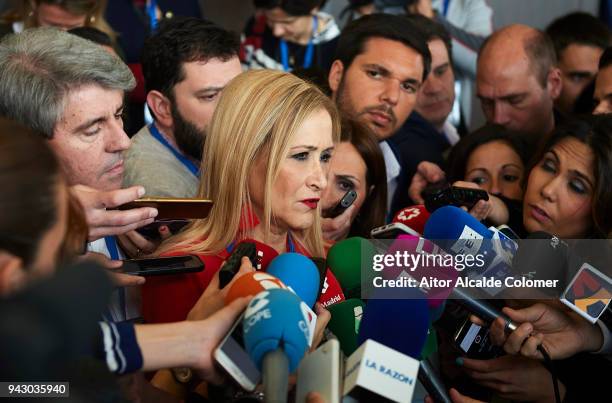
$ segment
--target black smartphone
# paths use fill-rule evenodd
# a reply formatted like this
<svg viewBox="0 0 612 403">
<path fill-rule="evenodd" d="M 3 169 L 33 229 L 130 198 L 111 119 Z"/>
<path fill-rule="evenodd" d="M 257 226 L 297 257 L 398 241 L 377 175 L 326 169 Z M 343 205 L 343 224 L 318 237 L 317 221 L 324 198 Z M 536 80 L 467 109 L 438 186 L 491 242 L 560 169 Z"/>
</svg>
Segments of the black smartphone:
<svg viewBox="0 0 612 403">
<path fill-rule="evenodd" d="M 316 299 L 318 301 L 321 295 L 324 286 L 327 270 L 326 259 L 321 257 L 311 257 L 310 260 L 314 262 L 317 268 L 320 277 L 319 288 Z"/>
<path fill-rule="evenodd" d="M 258 263 L 256 245 L 251 242 L 242 242 L 237 245 L 230 256 L 227 259 L 219 272 L 219 284 L 220 288 L 224 288 L 233 278 L 240 268 L 242 257 L 247 256 L 250 260 L 253 267 L 257 267 Z"/>
<path fill-rule="evenodd" d="M 503 354 L 503 348 L 493 345 L 490 339 L 490 332 L 488 327 L 484 327 L 471 322 L 468 317 L 457 330 L 454 337 L 456 347 L 466 356 L 469 358 L 485 360 L 495 358 Z"/>
<path fill-rule="evenodd" d="M 429 186 L 422 192 L 422 196 L 425 202 L 426 209 L 431 213 L 441 207 L 449 205 L 460 207 L 464 206 L 469 210 L 480 200 L 489 200 L 488 193 L 484 190 L 452 186 L 445 182 L 438 182 Z"/>
<path fill-rule="evenodd" d="M 126 203 L 118 207 L 119 210 L 124 210 L 145 207 L 152 207 L 158 209 L 158 214 L 157 219 L 202 219 L 207 217 L 213 205 L 212 200 L 191 198 L 173 198 L 151 197 L 144 197 L 146 198 L 137 199 L 131 202 Z"/>
<path fill-rule="evenodd" d="M 323 218 L 335 218 L 341 214 L 349 207 L 353 204 L 357 197 L 357 192 L 354 190 L 350 190 L 345 193 L 341 199 L 334 207 L 327 210 L 323 214 Z"/>
<path fill-rule="evenodd" d="M 170 275 L 178 274 L 199 272 L 204 269 L 204 264 L 196 255 L 185 255 L 178 256 L 136 259 L 124 260 L 121 269 L 123 273 L 142 276 L 147 276 Z"/>
<path fill-rule="evenodd" d="M 161 236 L 159 232 L 159 228 L 163 226 L 167 226 L 172 235 L 177 233 L 191 221 L 183 219 L 163 219 L 161 220 L 157 220 L 143 227 L 137 229 L 136 231 L 146 238 L 152 240 L 160 240 Z"/>
</svg>

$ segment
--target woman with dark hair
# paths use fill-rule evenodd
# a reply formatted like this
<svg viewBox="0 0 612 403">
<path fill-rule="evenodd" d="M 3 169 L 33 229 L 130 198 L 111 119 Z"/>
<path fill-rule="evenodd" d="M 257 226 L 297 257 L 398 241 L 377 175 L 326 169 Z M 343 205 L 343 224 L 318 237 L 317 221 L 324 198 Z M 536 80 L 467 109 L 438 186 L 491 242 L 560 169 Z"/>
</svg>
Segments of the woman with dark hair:
<svg viewBox="0 0 612 403">
<path fill-rule="evenodd" d="M 449 156 L 448 162 L 447 177 L 449 182 L 464 181 L 472 182 L 488 192 L 497 196 L 501 196 L 518 201 L 522 198 L 523 191 L 522 187 L 525 170 L 529 158 L 527 145 L 520 136 L 511 132 L 499 125 L 488 124 L 461 139 L 453 148 Z"/>
<path fill-rule="evenodd" d="M 386 172 L 383 156 L 375 136 L 367 127 L 353 120 L 346 119 L 342 123 L 341 142 L 337 144 L 331 161 L 328 173 L 328 186 L 322 196 L 322 209 L 325 217 L 325 210 L 330 210 L 337 204 L 347 191 L 354 189 L 357 193 L 357 197 L 352 206 L 337 218 L 327 218 L 323 220 L 324 235 L 327 240 L 339 240 L 351 236 L 369 237 L 371 229 L 384 225 L 387 201 Z"/>
<path fill-rule="evenodd" d="M 254 0 L 254 4 L 257 11 L 256 15 L 248 22 L 244 32 L 243 49 L 243 63 L 249 68 L 264 68 L 290 71 L 296 68 L 320 70 L 327 73 L 332 64 L 340 31 L 333 17 L 320 11 L 325 1 L 321 0 Z"/>
</svg>

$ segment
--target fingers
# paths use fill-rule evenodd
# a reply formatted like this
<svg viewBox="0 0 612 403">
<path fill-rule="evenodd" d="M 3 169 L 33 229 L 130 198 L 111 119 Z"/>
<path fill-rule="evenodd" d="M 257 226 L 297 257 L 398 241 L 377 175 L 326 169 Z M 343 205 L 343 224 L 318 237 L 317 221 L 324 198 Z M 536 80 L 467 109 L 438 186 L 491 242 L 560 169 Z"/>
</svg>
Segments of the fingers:
<svg viewBox="0 0 612 403">
<path fill-rule="evenodd" d="M 518 354 L 527 338 L 529 338 L 533 330 L 533 326 L 529 323 L 523 323 L 508 336 L 506 341 L 504 344 L 504 350 L 510 354 Z"/>
<path fill-rule="evenodd" d="M 315 303 L 314 310 L 317 315 L 317 318 L 314 333 L 313 342 L 311 346 L 311 351 L 315 349 L 319 345 L 323 338 L 324 330 L 328 324 L 331 319 L 331 315 L 329 311 L 323 307 L 321 303 Z"/>
<path fill-rule="evenodd" d="M 98 264 L 107 269 L 116 270 L 122 266 L 123 262 L 119 260 L 113 260 L 103 254 L 89 251 L 80 257 L 79 260 L 90 260 Z"/>
<path fill-rule="evenodd" d="M 132 258 L 137 258 L 143 255 L 149 254 L 153 252 L 157 247 L 158 243 L 148 240 L 141 235 L 135 231 L 131 231 L 122 235 L 118 235 L 117 238 L 123 250 L 126 254 Z"/>
<path fill-rule="evenodd" d="M 309 392 L 306 397 L 306 403 L 326 403 L 325 399 L 318 393 L 316 392 Z"/>
<path fill-rule="evenodd" d="M 504 307 L 502 311 L 515 322 L 530 322 L 532 323 L 537 321 L 546 312 L 547 306 L 541 303 L 537 303 L 524 309 L 516 310 L 508 307 Z"/>
<path fill-rule="evenodd" d="M 154 220 L 154 218 L 147 218 L 147 219 L 139 221 L 129 224 L 122 226 L 109 226 L 103 225 L 101 226 L 97 226 L 88 221 L 89 230 L 88 239 L 91 242 L 106 236 L 113 236 L 120 235 L 152 223 Z M 132 210 L 122 212 L 124 213 L 130 211 L 134 211 Z"/>
<path fill-rule="evenodd" d="M 471 322 L 480 326 L 486 326 L 486 323 L 480 319 L 480 318 L 475 315 L 470 315 L 469 319 L 470 319 Z"/>
<path fill-rule="evenodd" d="M 417 167 L 417 172 L 413 177 L 408 192 L 411 199 L 418 204 L 423 204 L 424 200 L 421 196 L 421 192 L 426 188 L 429 183 L 434 183 L 444 179 L 445 175 L 439 166 L 433 163 L 426 161 L 422 161 Z"/>
<path fill-rule="evenodd" d="M 144 187 L 140 186 L 132 186 L 132 187 L 103 192 L 99 192 L 99 197 L 97 201 L 97 207 L 102 208 L 114 208 L 139 198 L 143 197 L 145 193 Z"/>
<path fill-rule="evenodd" d="M 427 182 L 424 177 L 417 172 L 413 177 L 408 191 L 410 199 L 414 201 L 417 204 L 424 204 L 424 200 L 421 195 L 422 191 L 427 187 Z"/>
<path fill-rule="evenodd" d="M 486 219 L 488 216 L 490 212 L 491 208 L 491 204 L 487 201 L 483 200 L 479 200 L 472 208 L 469 212 L 473 217 L 480 221 Z"/>
<path fill-rule="evenodd" d="M 216 346 L 229 331 L 231 327 L 240 314 L 243 312 L 252 297 L 240 297 L 214 314 L 206 320 L 210 325 L 211 332 L 210 334 L 216 337 L 213 344 Z"/>
<path fill-rule="evenodd" d="M 490 333 L 491 339 L 494 344 L 498 346 L 502 346 L 506 342 L 507 336 L 505 330 L 506 324 L 506 320 L 502 317 L 497 317 L 492 323 L 490 327 Z"/>
<path fill-rule="evenodd" d="M 539 346 L 543 344 L 544 337 L 543 334 L 537 334 L 528 338 L 522 346 L 520 350 L 521 355 L 526 357 L 531 358 L 542 360 L 543 356 L 538 349 Z"/>
<path fill-rule="evenodd" d="M 165 240 L 169 238 L 172 234 L 168 226 L 163 225 L 158 228 L 158 231 L 160 235 L 161 240 Z"/>
<path fill-rule="evenodd" d="M 484 402 L 474 399 L 468 397 L 463 395 L 453 388 L 452 387 L 449 391 L 449 396 L 451 399 L 453 403 L 484 403 Z"/>
<path fill-rule="evenodd" d="M 114 284 L 118 287 L 129 287 L 143 285 L 145 282 L 145 278 L 140 276 L 126 274 L 124 273 L 109 272 L 112 280 Z"/>
<path fill-rule="evenodd" d="M 454 186 L 466 188 L 477 189 L 481 189 L 477 184 L 473 182 L 463 181 L 456 181 L 451 185 Z"/>
<path fill-rule="evenodd" d="M 343 213 L 338 216 L 334 218 L 326 218 L 322 219 L 322 229 L 324 234 L 324 238 L 330 240 L 337 240 L 341 238 L 344 234 L 348 233 L 351 225 L 351 218 L 353 217 L 353 213 L 356 207 L 352 205 L 343 212 Z"/>
<path fill-rule="evenodd" d="M 224 298 L 227 293 L 238 279 L 239 278 L 248 273 L 256 271 L 251 262 L 249 258 L 244 255 L 241 259 L 241 265 L 239 270 L 234 276 L 230 282 L 221 290 Z M 217 277 L 218 279 L 218 274 Z M 217 286 L 218 288 L 218 283 Z"/>
</svg>

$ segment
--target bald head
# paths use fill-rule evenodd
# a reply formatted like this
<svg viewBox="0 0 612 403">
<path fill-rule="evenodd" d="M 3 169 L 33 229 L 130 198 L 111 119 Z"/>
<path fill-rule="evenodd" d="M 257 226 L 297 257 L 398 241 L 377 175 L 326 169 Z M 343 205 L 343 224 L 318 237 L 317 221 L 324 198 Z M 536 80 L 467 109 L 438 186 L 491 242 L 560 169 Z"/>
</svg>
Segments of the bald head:
<svg viewBox="0 0 612 403">
<path fill-rule="evenodd" d="M 489 122 L 503 125 L 509 129 L 524 132 L 537 137 L 546 134 L 554 128 L 553 103 L 560 93 L 561 85 L 560 72 L 555 66 L 556 62 L 554 50 L 549 38 L 542 32 L 524 25 L 511 25 L 496 32 L 483 44 L 478 57 L 477 80 L 477 93 L 482 102 L 483 112 Z"/>
</svg>

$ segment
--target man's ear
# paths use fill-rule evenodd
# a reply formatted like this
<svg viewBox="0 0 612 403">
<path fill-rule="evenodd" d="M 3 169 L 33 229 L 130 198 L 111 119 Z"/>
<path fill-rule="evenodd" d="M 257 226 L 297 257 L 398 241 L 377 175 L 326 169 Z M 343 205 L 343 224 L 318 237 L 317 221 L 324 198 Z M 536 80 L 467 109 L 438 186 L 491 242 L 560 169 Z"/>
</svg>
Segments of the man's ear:
<svg viewBox="0 0 612 403">
<path fill-rule="evenodd" d="M 344 72 L 344 68 L 343 63 L 339 60 L 335 60 L 332 65 L 328 77 L 328 81 L 330 88 L 334 94 L 334 98 L 339 88 Z"/>
<path fill-rule="evenodd" d="M 562 83 L 561 72 L 559 68 L 553 67 L 549 72 L 547 78 L 547 85 L 549 93 L 552 99 L 555 100 L 558 98 L 562 90 Z"/>
<path fill-rule="evenodd" d="M 149 108 L 156 122 L 158 122 L 161 126 L 166 127 L 172 127 L 173 125 L 171 101 L 164 95 L 160 92 L 155 90 L 151 90 L 147 95 L 146 101 Z"/>
<path fill-rule="evenodd" d="M 7 252 L 0 252 L 0 296 L 6 296 L 22 288 L 26 281 L 26 276 L 24 271 L 22 268 L 22 260 Z"/>
</svg>

